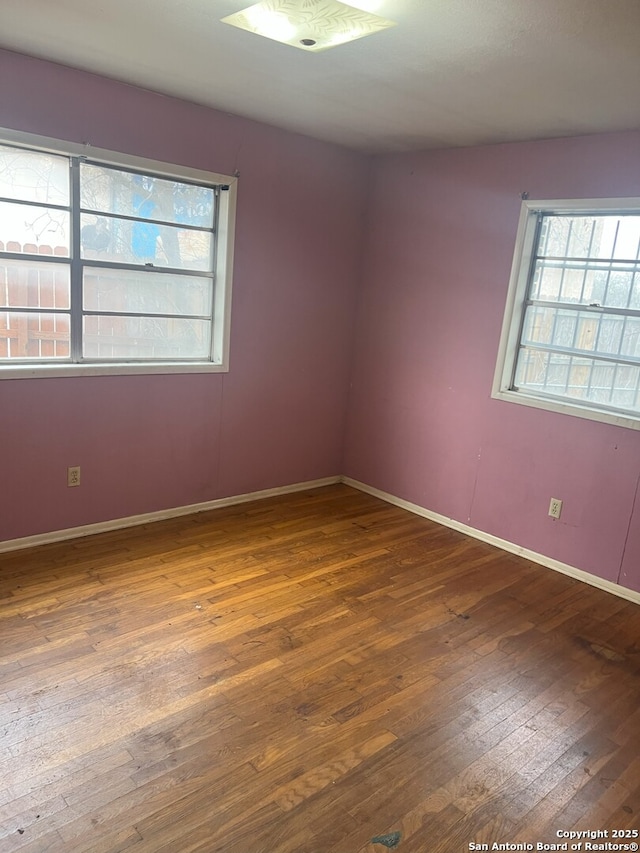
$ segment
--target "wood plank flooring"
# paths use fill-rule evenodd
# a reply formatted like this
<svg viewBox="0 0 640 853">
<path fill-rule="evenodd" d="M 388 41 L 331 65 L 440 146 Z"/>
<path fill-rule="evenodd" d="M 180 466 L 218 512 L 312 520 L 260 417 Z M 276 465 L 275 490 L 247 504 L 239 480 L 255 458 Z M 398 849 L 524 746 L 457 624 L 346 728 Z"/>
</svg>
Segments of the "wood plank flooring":
<svg viewBox="0 0 640 853">
<path fill-rule="evenodd" d="M 381 853 L 452 853 L 474 849 L 469 845 L 564 843 L 557 831 L 607 830 L 613 843 L 612 831 L 640 829 L 640 607 L 339 485 L 0 556 L 0 849 L 5 853 Z"/>
</svg>

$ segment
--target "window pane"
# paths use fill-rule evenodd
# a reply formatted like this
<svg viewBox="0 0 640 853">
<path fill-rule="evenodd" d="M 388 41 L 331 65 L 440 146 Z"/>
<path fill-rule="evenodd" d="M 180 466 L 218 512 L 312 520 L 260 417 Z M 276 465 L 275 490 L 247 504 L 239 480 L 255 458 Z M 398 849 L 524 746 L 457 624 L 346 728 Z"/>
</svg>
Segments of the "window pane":
<svg viewBox="0 0 640 853">
<path fill-rule="evenodd" d="M 623 334 L 626 322 L 624 317 L 617 315 L 609 316 L 605 315 L 601 315 L 599 321 L 595 344 L 594 348 L 601 354 L 616 355 L 620 355 Z"/>
<path fill-rule="evenodd" d="M 561 302 L 576 303 L 580 303 L 583 297 L 587 268 L 586 263 L 577 261 L 563 265 L 562 273 L 561 288 L 559 298 Z"/>
<path fill-rule="evenodd" d="M 575 345 L 575 350 L 590 351 L 596 349 L 598 338 L 598 333 L 600 318 L 598 315 L 586 314 L 580 314 L 578 319 L 576 340 Z"/>
<path fill-rule="evenodd" d="M 638 401 L 638 390 L 640 383 L 640 368 L 633 366 L 618 365 L 615 373 L 615 377 L 611 394 L 611 404 L 619 407 L 640 410 L 640 405 Z"/>
<path fill-rule="evenodd" d="M 542 301 L 559 301 L 562 283 L 563 271 L 563 264 L 559 262 L 551 262 L 537 261 L 536 263 L 534 283 L 531 294 L 531 298 Z"/>
<path fill-rule="evenodd" d="M 559 257 L 566 256 L 570 238 L 570 222 L 567 217 L 557 216 L 548 216 L 543 218 L 543 224 L 541 234 L 541 238 L 544 236 L 544 240 L 541 239 L 541 247 L 539 254 L 546 257 L 553 256 Z"/>
<path fill-rule="evenodd" d="M 574 342 L 578 312 L 539 306 L 528 306 L 526 312 L 523 333 L 523 342 L 566 347 L 572 347 Z"/>
<path fill-rule="evenodd" d="M 212 267 L 212 232 L 188 230 L 146 222 L 140 222 L 95 216 L 91 214 L 84 214 L 81 219 L 82 257 L 128 264 L 150 264 L 184 269 L 209 271 Z"/>
<path fill-rule="evenodd" d="M 209 228 L 213 228 L 214 196 L 213 189 L 89 164 L 81 164 L 81 206 L 88 210 L 113 214 Z"/>
<path fill-rule="evenodd" d="M 584 258 L 589 257 L 592 250 L 597 225 L 593 217 L 551 216 L 545 217 L 544 240 L 541 244 L 540 255 L 550 257 L 563 257 Z"/>
<path fill-rule="evenodd" d="M 201 320 L 129 316 L 85 316 L 83 321 L 84 331 L 84 357 L 94 359 L 208 359 L 210 352 L 211 321 Z"/>
<path fill-rule="evenodd" d="M 28 260 L 18 261 L 0 258 L 0 307 L 11 307 L 24 308 L 31 307 L 68 309 L 70 305 L 70 270 L 68 264 L 46 263 Z"/>
<path fill-rule="evenodd" d="M 599 219 L 601 223 L 598 243 L 594 252 L 594 257 L 632 260 L 638 258 L 640 226 L 640 216 L 604 216 Z"/>
<path fill-rule="evenodd" d="M 554 261 L 540 261 L 536 262 L 532 283 L 531 299 L 539 301 L 549 301 L 569 303 L 596 304 L 606 307 L 627 308 L 640 298 L 640 264 L 614 262 Z"/>
<path fill-rule="evenodd" d="M 585 281 L 585 288 L 583 298 L 584 304 L 593 304 L 604 305 L 608 286 L 609 276 L 609 266 L 592 263 L 587 273 Z"/>
<path fill-rule="evenodd" d="M 523 341 L 527 343 L 537 343 L 546 344 L 551 341 L 553 321 L 554 314 L 551 309 L 534 306 L 528 306 L 526 311 L 525 320 L 523 331 Z"/>
<path fill-rule="evenodd" d="M 16 253 L 54 255 L 69 257 L 70 236 L 69 213 L 59 210 L 5 202 L 0 202 L 0 251 L 4 251 Z"/>
<path fill-rule="evenodd" d="M 547 390 L 548 369 L 550 364 L 550 353 L 544 351 L 540 351 L 522 348 L 519 353 L 515 378 L 515 387 L 527 387 L 534 390 L 543 391 Z M 564 358 L 560 358 L 560 364 L 564 364 Z M 564 391 L 565 383 L 562 383 L 562 391 Z"/>
<path fill-rule="evenodd" d="M 567 232 L 568 240 L 567 246 L 565 254 L 569 257 L 582 258 L 590 257 L 597 239 L 598 225 L 596 220 L 592 217 L 569 217 L 568 220 L 568 228 Z"/>
<path fill-rule="evenodd" d="M 633 295 L 633 281 L 638 269 L 637 264 L 625 264 L 617 263 L 604 265 L 593 263 L 587 277 L 584 302 L 589 303 L 596 303 L 606 307 L 626 308 L 630 305 Z"/>
<path fill-rule="evenodd" d="M 629 317 L 624 324 L 620 349 L 621 355 L 626 358 L 640 358 L 640 318 L 635 317 L 633 318 Z"/>
<path fill-rule="evenodd" d="M 602 404 L 611 404 L 611 399 L 612 389 L 614 385 L 616 370 L 616 365 L 608 363 L 601 363 L 594 366 L 591 381 L 591 388 L 589 398 L 594 402 Z"/>
<path fill-rule="evenodd" d="M 589 359 L 579 358 L 571 358 L 569 370 L 569 382 L 567 390 L 567 395 L 578 398 L 583 399 L 587 398 L 592 369 L 595 362 Z"/>
<path fill-rule="evenodd" d="M 592 358 L 579 357 L 567 354 L 531 350 L 524 348 L 519 353 L 515 381 L 516 387 L 524 388 L 544 394 L 623 408 L 636 412 L 640 412 L 640 402 L 638 390 L 640 383 L 640 366 L 618 365 Z"/>
<path fill-rule="evenodd" d="M 630 302 L 628 307 L 633 310 L 640 310 L 640 269 L 634 273 L 631 290 Z"/>
<path fill-rule="evenodd" d="M 0 197 L 37 202 L 45 204 L 69 205 L 69 161 L 66 157 L 5 146 L 0 146 Z"/>
<path fill-rule="evenodd" d="M 90 311 L 100 311 L 147 314 L 151 313 L 211 316 L 213 281 L 209 278 L 143 271 L 86 268 L 84 272 L 84 309 Z"/>
<path fill-rule="evenodd" d="M 611 269 L 607 285 L 605 297 L 601 304 L 608 307 L 625 308 L 629 305 L 631 298 L 631 292 L 633 280 L 633 268 L 616 266 Z"/>
<path fill-rule="evenodd" d="M 605 355 L 629 358 L 640 358 L 640 318 L 625 317 L 621 315 L 610 315 L 592 312 L 567 310 L 538 306 L 527 306 L 522 338 L 524 344 L 533 344 L 553 348 L 568 348 L 580 353 L 596 352 Z"/>
<path fill-rule="evenodd" d="M 0 360 L 17 359 L 68 359 L 70 354 L 70 327 L 68 314 L 36 313 L 24 313 L 0 311 Z"/>
<path fill-rule="evenodd" d="M 612 214 L 606 215 L 597 216 L 545 216 L 542 224 L 539 257 L 562 257 L 604 259 L 633 260 L 639 258 L 640 242 L 640 216 L 634 215 L 624 216 Z"/>
</svg>

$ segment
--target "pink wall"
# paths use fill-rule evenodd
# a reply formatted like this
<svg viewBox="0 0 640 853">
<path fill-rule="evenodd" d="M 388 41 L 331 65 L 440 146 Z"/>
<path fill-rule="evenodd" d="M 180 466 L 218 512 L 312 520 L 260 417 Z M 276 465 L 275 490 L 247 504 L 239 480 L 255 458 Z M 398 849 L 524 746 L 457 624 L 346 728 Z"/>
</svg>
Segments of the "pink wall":
<svg viewBox="0 0 640 853">
<path fill-rule="evenodd" d="M 640 501 L 634 502 L 640 476 L 640 432 L 492 400 L 490 395 L 522 193 L 528 190 L 532 199 L 640 196 L 640 133 L 622 134 L 380 157 L 376 164 L 369 214 L 370 225 L 357 330 L 344 466 L 345 474 L 423 507 L 630 588 L 640 591 Z M 546 515 L 551 496 L 564 499 L 562 519 L 556 522 Z"/>
<path fill-rule="evenodd" d="M 640 591 L 640 433 L 489 399 L 522 190 L 534 198 L 640 196 L 640 133 L 379 157 L 367 207 L 368 159 L 326 144 L 63 67 L 0 51 L 0 125 L 223 173 L 240 170 L 230 374 L 0 381 L 0 539 L 9 539 L 342 473 L 476 528 Z M 65 468 L 82 465 L 82 488 L 66 488 Z M 565 500 L 561 521 L 546 516 L 550 496 Z M 357 327 L 353 337 L 357 283 L 362 276 Z M 362 264 L 365 210 L 369 226 Z"/>
<path fill-rule="evenodd" d="M 367 161 L 337 147 L 46 62 L 0 51 L 0 122 L 2 126 L 227 174 L 240 170 L 230 365 L 229 374 L 82 378 L 0 381 L 0 541 L 333 475 L 340 473 L 356 288 L 360 265 Z M 82 487 L 68 490 L 65 478 L 67 465 L 82 466 Z"/>
</svg>

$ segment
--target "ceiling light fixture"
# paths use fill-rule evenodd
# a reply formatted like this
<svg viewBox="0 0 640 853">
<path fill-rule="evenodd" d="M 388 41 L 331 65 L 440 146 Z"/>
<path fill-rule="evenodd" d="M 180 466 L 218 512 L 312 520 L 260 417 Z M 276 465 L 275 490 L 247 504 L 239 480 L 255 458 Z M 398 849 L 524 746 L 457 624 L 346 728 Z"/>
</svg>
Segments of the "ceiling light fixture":
<svg viewBox="0 0 640 853">
<path fill-rule="evenodd" d="M 395 22 L 335 0 L 263 0 L 263 1 L 222 19 L 222 22 L 306 51 L 319 52 L 375 33 L 393 26 Z"/>
</svg>

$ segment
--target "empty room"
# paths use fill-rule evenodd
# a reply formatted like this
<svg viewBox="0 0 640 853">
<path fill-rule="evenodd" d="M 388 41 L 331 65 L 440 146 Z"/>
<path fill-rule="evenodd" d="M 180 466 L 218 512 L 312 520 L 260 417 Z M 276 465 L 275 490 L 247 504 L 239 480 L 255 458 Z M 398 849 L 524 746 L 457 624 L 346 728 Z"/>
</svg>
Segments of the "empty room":
<svg viewBox="0 0 640 853">
<path fill-rule="evenodd" d="M 638 851 L 640 826 L 640 4 L 635 0 L 225 0 L 1 0 L 0 22 L 0 851 L 8 853 L 453 853 L 481 850 Z"/>
</svg>

